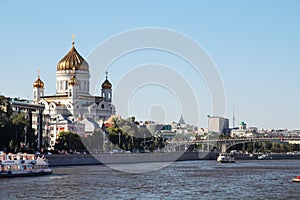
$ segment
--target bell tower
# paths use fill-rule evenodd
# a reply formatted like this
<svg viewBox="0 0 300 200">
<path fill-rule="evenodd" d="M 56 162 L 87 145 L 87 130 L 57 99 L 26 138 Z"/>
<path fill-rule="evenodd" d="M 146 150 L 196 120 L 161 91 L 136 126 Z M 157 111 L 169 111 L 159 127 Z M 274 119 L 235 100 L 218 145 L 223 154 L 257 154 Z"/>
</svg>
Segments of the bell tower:
<svg viewBox="0 0 300 200">
<path fill-rule="evenodd" d="M 40 76 L 40 71 L 38 71 L 38 76 L 37 80 L 33 83 L 33 99 L 34 103 L 38 103 L 40 101 L 40 97 L 44 96 L 44 83 L 41 81 Z"/>
<path fill-rule="evenodd" d="M 112 102 L 112 85 L 108 80 L 108 73 L 106 70 L 106 80 L 103 82 L 102 87 L 102 91 L 101 89 L 102 95 L 102 96 L 104 99 L 104 101 L 108 102 Z"/>
</svg>

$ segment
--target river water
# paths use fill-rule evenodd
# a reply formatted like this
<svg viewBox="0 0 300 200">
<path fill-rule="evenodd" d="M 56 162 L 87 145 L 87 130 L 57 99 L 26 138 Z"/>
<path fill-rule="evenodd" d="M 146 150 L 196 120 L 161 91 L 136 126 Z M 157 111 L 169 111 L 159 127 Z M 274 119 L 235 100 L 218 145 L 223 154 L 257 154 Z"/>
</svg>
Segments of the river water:
<svg viewBox="0 0 300 200">
<path fill-rule="evenodd" d="M 219 164 L 215 161 L 206 161 L 189 161 L 177 162 L 159 170 L 144 174 L 131 174 L 124 172 L 115 170 L 102 165 L 65 167 L 53 167 L 53 175 L 38 177 L 30 177 L 3 179 L 0 180 L 0 199 L 94 199 L 300 199 L 300 184 L 291 182 L 291 179 L 300 174 L 300 160 L 285 160 L 241 161 L 230 164 Z M 137 167 L 146 167 L 150 165 L 146 163 L 137 165 Z"/>
</svg>

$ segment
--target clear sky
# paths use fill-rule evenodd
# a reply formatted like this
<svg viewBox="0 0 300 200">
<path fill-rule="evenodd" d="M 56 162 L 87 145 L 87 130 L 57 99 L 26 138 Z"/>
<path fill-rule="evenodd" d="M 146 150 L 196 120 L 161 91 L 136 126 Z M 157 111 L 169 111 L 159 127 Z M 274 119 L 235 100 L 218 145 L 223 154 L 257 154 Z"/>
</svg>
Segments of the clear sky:
<svg viewBox="0 0 300 200">
<path fill-rule="evenodd" d="M 37 71 L 41 70 L 41 77 L 45 84 L 45 94 L 55 94 L 55 75 L 57 62 L 67 53 L 71 46 L 71 34 L 76 34 L 75 44 L 77 49 L 83 57 L 87 57 L 97 45 L 113 35 L 136 28 L 149 27 L 158 27 L 172 29 L 191 37 L 203 47 L 216 65 L 224 84 L 226 95 L 226 112 L 225 116 L 231 119 L 233 106 L 235 107 L 236 123 L 244 121 L 250 126 L 256 126 L 260 128 L 277 128 L 300 129 L 300 107 L 299 103 L 300 95 L 300 65 L 300 1 L 295 0 L 277 1 L 173 1 L 140 1 L 0 1 L 0 43 L 1 65 L 0 94 L 13 97 L 32 98 L 32 85 L 37 76 Z M 167 53 L 149 50 L 145 52 L 138 52 L 125 56 L 110 67 L 109 79 L 114 84 L 133 66 L 141 65 L 147 63 L 160 63 L 172 66 L 187 78 L 194 87 L 199 102 L 200 112 L 200 119 L 199 126 L 207 127 L 206 115 L 212 114 L 210 97 L 203 81 L 197 82 L 189 65 L 176 56 Z M 169 121 L 178 121 L 181 113 L 180 109 L 175 105 L 176 99 L 162 88 L 152 85 L 136 92 L 129 101 L 129 115 L 134 115 L 143 120 L 148 118 L 154 113 L 162 114 L 162 120 Z M 168 114 L 163 113 L 157 104 L 164 104 Z M 185 114 L 184 118 L 189 122 L 189 117 Z M 143 110 L 144 106 L 152 110 Z"/>
</svg>

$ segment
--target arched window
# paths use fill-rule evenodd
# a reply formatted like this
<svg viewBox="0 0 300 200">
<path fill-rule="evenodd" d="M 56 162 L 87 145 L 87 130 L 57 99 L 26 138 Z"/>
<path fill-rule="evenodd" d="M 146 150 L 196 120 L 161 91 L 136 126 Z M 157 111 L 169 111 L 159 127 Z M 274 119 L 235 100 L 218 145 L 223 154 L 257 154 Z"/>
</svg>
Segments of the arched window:
<svg viewBox="0 0 300 200">
<path fill-rule="evenodd" d="M 72 97 L 72 91 L 73 90 L 69 89 L 69 97 Z"/>
</svg>

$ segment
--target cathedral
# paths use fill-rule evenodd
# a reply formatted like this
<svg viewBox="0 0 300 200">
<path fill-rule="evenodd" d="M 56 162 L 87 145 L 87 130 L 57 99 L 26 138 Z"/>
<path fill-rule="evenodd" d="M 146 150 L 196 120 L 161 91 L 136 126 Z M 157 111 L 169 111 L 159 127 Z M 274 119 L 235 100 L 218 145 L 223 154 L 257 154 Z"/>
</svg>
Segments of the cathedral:
<svg viewBox="0 0 300 200">
<path fill-rule="evenodd" d="M 71 50 L 57 63 L 56 76 L 56 94 L 48 96 L 44 94 L 44 84 L 39 75 L 33 86 L 33 102 L 36 104 L 43 104 L 44 106 L 43 114 L 44 118 L 43 123 L 44 128 L 43 134 L 49 141 L 49 146 L 53 149 L 56 140 L 58 136 L 59 131 L 69 131 L 81 134 L 91 133 L 96 128 L 101 127 L 102 123 L 115 113 L 115 107 L 112 103 L 112 85 L 107 78 L 108 74 L 106 71 L 106 78 L 102 85 L 101 94 L 98 96 L 91 95 L 89 90 L 90 82 L 90 76 L 89 65 L 77 51 L 73 39 Z"/>
</svg>

